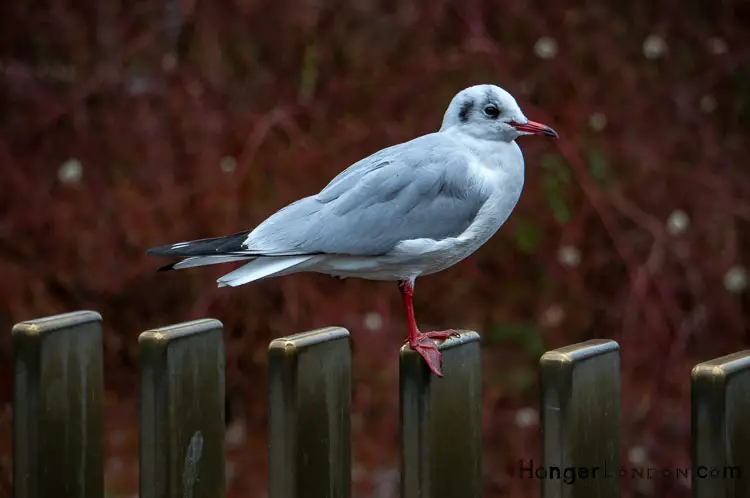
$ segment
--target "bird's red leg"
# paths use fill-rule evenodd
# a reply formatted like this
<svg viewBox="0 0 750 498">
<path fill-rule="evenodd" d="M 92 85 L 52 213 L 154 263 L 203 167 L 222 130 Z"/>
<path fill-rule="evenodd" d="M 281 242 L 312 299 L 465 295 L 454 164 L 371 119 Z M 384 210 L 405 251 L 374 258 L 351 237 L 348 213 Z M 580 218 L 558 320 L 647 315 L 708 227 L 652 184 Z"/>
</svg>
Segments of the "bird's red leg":
<svg viewBox="0 0 750 498">
<path fill-rule="evenodd" d="M 451 336 L 456 334 L 454 330 L 438 331 L 423 333 L 419 331 L 416 323 L 412 299 L 414 291 L 413 286 L 411 281 L 406 280 L 399 282 L 399 288 L 402 294 L 405 309 L 407 317 L 408 333 L 408 343 L 411 348 L 423 357 L 431 371 L 437 376 L 441 376 L 442 356 L 432 339 L 445 340 Z"/>
</svg>

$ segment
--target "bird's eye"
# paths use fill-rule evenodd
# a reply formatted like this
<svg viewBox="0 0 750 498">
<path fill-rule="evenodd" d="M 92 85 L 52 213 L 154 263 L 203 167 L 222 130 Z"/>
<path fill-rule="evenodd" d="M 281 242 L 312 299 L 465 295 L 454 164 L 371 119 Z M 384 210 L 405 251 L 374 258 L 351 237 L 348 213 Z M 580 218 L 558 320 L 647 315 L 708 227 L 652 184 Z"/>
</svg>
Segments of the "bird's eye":
<svg viewBox="0 0 750 498">
<path fill-rule="evenodd" d="M 488 106 L 484 107 L 483 112 L 486 116 L 490 118 L 495 119 L 499 116 L 500 112 L 498 108 L 494 105 L 486 105 Z"/>
</svg>

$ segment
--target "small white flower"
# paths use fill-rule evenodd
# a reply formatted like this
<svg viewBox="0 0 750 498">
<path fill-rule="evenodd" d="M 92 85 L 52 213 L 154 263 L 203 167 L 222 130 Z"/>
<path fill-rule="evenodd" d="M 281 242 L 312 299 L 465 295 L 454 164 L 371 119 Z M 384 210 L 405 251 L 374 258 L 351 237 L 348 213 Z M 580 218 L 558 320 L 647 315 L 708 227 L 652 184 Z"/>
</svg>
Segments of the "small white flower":
<svg viewBox="0 0 750 498">
<path fill-rule="evenodd" d="M 83 170 L 81 162 L 76 159 L 72 158 L 66 161 L 59 167 L 57 176 L 59 181 L 63 183 L 67 183 L 71 184 L 80 182 L 82 176 Z"/>
<path fill-rule="evenodd" d="M 576 267 L 580 264 L 581 258 L 581 254 L 578 248 L 574 246 L 564 246 L 559 249 L 558 254 L 558 261 L 564 266 L 572 267 Z"/>
<path fill-rule="evenodd" d="M 690 219 L 688 215 L 684 211 L 680 210 L 674 210 L 670 215 L 667 221 L 666 228 L 667 232 L 671 235 L 677 235 L 684 232 L 688 227 L 690 223 Z"/>
<path fill-rule="evenodd" d="M 533 49 L 536 56 L 542 59 L 553 59 L 557 55 L 558 51 L 558 46 L 557 42 L 553 39 L 547 36 L 543 36 L 538 39 L 535 44 Z"/>
<path fill-rule="evenodd" d="M 171 72 L 176 66 L 177 62 L 177 58 L 175 54 L 171 53 L 167 53 L 163 55 L 161 63 L 162 69 L 165 72 Z"/>
<path fill-rule="evenodd" d="M 221 159 L 220 163 L 220 167 L 223 172 L 229 174 L 235 171 L 237 166 L 237 162 L 235 158 L 230 156 L 226 156 Z"/>
<path fill-rule="evenodd" d="M 130 82 L 129 91 L 131 95 L 139 95 L 144 93 L 148 91 L 149 87 L 149 81 L 147 77 L 141 76 L 134 76 Z"/>
<path fill-rule="evenodd" d="M 606 126 L 607 122 L 606 116 L 602 112 L 598 112 L 593 114 L 589 118 L 588 123 L 590 128 L 595 131 L 598 132 L 602 131 Z"/>
<path fill-rule="evenodd" d="M 633 465 L 639 465 L 645 463 L 647 459 L 647 452 L 643 447 L 639 446 L 631 447 L 628 453 L 628 461 Z"/>
<path fill-rule="evenodd" d="M 723 39 L 718 37 L 713 37 L 709 42 L 709 48 L 711 52 L 715 55 L 720 55 L 726 53 L 728 48 L 726 43 Z"/>
<path fill-rule="evenodd" d="M 564 320 L 565 316 L 565 311 L 560 305 L 554 304 L 547 308 L 542 314 L 540 318 L 540 322 L 542 326 L 549 327 L 555 327 L 559 325 Z"/>
<path fill-rule="evenodd" d="M 198 98 L 202 96 L 203 92 L 203 88 L 200 82 L 194 80 L 187 83 L 185 87 L 189 95 L 194 98 Z"/>
<path fill-rule="evenodd" d="M 524 428 L 535 426 L 538 422 L 538 413 L 536 409 L 529 407 L 520 409 L 516 412 L 515 419 L 515 423 L 517 427 Z"/>
<path fill-rule="evenodd" d="M 228 426 L 225 431 L 225 441 L 228 446 L 233 447 L 239 446 L 246 441 L 247 433 L 247 428 L 244 420 L 238 419 Z"/>
<path fill-rule="evenodd" d="M 706 94 L 701 98 L 700 103 L 701 110 L 706 113 L 711 113 L 716 110 L 717 106 L 717 102 L 715 98 L 710 94 Z"/>
<path fill-rule="evenodd" d="M 667 49 L 667 45 L 664 39 L 658 35 L 652 34 L 645 39 L 643 43 L 643 52 L 645 57 L 649 59 L 657 59 L 666 55 Z"/>
<path fill-rule="evenodd" d="M 373 331 L 380 330 L 383 324 L 383 320 L 381 315 L 377 312 L 367 312 L 364 317 L 364 325 L 367 330 Z"/>
<path fill-rule="evenodd" d="M 736 265 L 729 269 L 724 276 L 723 281 L 725 287 L 729 292 L 738 293 L 746 289 L 748 281 L 747 271 L 744 267 Z"/>
</svg>

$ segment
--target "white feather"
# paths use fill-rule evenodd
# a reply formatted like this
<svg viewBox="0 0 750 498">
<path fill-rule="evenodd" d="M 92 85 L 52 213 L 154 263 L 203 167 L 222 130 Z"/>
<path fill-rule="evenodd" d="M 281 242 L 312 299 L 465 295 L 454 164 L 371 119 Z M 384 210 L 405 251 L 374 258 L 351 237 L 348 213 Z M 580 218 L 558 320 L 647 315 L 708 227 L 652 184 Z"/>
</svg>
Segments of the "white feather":
<svg viewBox="0 0 750 498">
<path fill-rule="evenodd" d="M 190 257 L 179 262 L 173 266 L 173 270 L 202 266 L 238 261 L 241 261 L 254 258 L 251 256 L 220 256 L 202 256 Z"/>
<path fill-rule="evenodd" d="M 225 275 L 218 279 L 219 287 L 229 286 L 234 287 L 239 286 L 257 280 L 271 276 L 276 276 L 312 258 L 312 256 L 290 256 L 288 257 L 261 257 Z"/>
</svg>

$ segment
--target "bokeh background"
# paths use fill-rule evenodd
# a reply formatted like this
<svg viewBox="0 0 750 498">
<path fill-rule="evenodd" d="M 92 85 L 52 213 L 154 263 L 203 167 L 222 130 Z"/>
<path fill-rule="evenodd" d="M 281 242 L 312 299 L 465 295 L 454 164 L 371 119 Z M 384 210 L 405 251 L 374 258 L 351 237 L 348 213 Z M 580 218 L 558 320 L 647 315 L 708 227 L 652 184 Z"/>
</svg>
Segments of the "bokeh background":
<svg viewBox="0 0 750 498">
<path fill-rule="evenodd" d="M 742 349 L 747 343 L 747 260 L 750 187 L 748 128 L 750 124 L 750 3 L 743 0 L 702 1 L 382 0 L 141 0 L 137 2 L 53 0 L 43 2 L 5 2 L 0 9 L 0 330 L 0 419 L 0 495 L 10 494 L 10 328 L 18 321 L 79 309 L 97 309 L 105 319 L 107 431 L 106 483 L 112 497 L 136 496 L 136 338 L 145 329 L 201 317 L 218 317 L 226 326 L 228 380 L 228 492 L 231 497 L 264 497 L 266 482 L 266 346 L 272 338 L 330 324 L 345 326 L 354 334 L 354 480 L 358 497 L 394 498 L 397 488 L 397 351 L 405 336 L 405 321 L 396 285 L 298 274 L 234 289 L 216 289 L 215 278 L 232 267 L 212 267 L 158 275 L 144 252 L 148 246 L 243 231 L 298 197 L 314 194 L 348 164 L 383 147 L 436 130 L 449 101 L 458 90 L 477 83 L 496 83 L 514 94 L 529 118 L 554 126 L 561 139 L 520 138 L 527 162 L 526 190 L 509 222 L 476 255 L 443 273 L 421 279 L 416 296 L 417 317 L 424 328 L 470 327 L 483 333 L 485 496 L 533 497 L 539 484 L 512 476 L 517 460 L 536 456 L 538 450 L 537 361 L 545 350 L 592 338 L 615 338 L 622 347 L 623 461 L 632 466 L 689 467 L 689 372 L 694 363 Z M 674 479 L 624 480 L 625 496 L 688 497 L 690 482 Z"/>
</svg>

